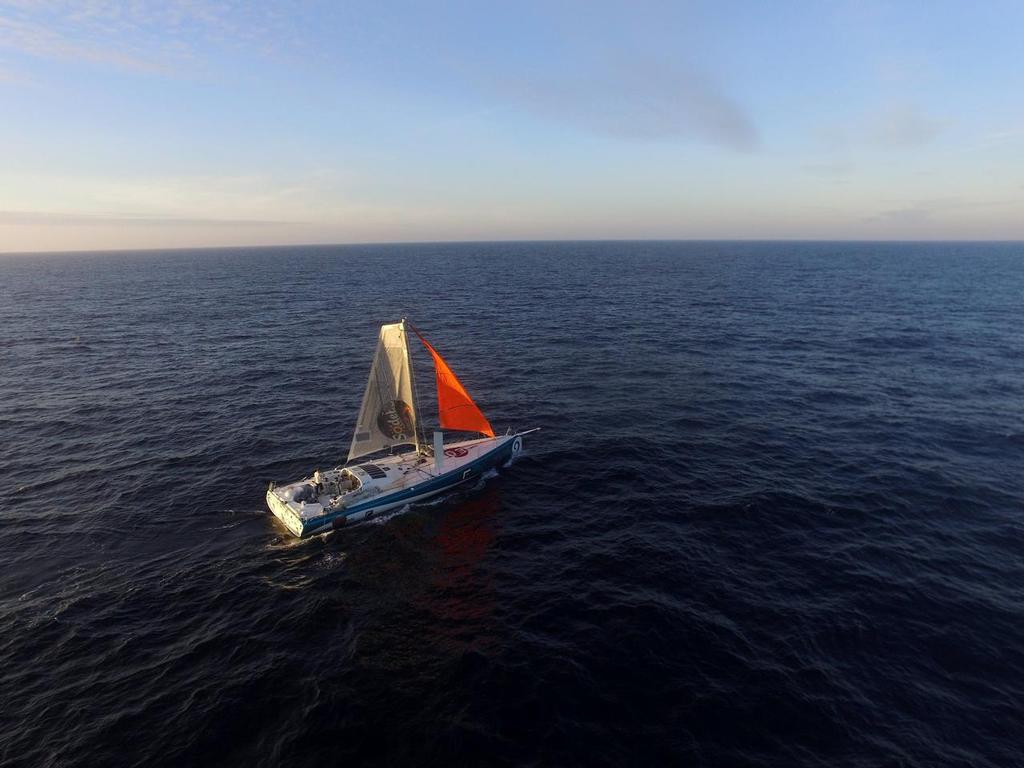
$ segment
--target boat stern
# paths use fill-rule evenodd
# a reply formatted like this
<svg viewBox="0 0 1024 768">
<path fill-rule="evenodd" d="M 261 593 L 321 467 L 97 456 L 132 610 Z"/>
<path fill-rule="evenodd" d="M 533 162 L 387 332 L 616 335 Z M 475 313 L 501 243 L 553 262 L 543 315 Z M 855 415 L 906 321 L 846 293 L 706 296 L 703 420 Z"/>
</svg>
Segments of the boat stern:
<svg viewBox="0 0 1024 768">
<path fill-rule="evenodd" d="M 272 513 L 284 524 L 293 535 L 302 538 L 306 532 L 306 523 L 301 514 L 301 510 L 292 509 L 295 502 L 287 502 L 276 494 L 273 487 L 267 490 L 266 498 L 267 504 Z"/>
</svg>

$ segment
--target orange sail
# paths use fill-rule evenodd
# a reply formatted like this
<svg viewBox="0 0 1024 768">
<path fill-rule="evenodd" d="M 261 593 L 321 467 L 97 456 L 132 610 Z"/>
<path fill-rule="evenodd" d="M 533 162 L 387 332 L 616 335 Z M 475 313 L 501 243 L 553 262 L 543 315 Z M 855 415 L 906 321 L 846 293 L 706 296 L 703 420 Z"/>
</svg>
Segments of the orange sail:
<svg viewBox="0 0 1024 768">
<path fill-rule="evenodd" d="M 417 329 L 413 329 L 433 358 L 435 369 L 440 426 L 445 429 L 478 432 L 493 438 L 495 433 L 488 421 L 445 361 Z"/>
</svg>

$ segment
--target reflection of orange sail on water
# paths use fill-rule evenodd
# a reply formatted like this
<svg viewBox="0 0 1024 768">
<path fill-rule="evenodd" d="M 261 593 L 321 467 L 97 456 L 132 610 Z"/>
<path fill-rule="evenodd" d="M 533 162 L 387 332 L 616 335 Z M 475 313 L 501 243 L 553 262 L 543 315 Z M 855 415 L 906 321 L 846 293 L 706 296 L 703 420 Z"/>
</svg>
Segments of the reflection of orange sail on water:
<svg viewBox="0 0 1024 768">
<path fill-rule="evenodd" d="M 491 437 L 496 436 L 490 424 L 446 362 L 417 329 L 413 329 L 433 358 L 435 369 L 440 426 L 445 429 L 478 432 Z"/>
</svg>

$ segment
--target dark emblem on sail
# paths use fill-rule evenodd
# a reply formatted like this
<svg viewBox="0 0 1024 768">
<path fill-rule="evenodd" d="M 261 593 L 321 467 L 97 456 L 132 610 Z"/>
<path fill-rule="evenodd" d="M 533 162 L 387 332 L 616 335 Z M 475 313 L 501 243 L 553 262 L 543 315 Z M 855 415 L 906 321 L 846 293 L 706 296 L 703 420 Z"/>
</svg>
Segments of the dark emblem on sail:
<svg viewBox="0 0 1024 768">
<path fill-rule="evenodd" d="M 395 441 L 412 440 L 414 431 L 412 408 L 404 402 L 396 399 L 390 405 L 384 404 L 378 416 L 377 424 L 382 433 L 390 439 Z"/>
</svg>

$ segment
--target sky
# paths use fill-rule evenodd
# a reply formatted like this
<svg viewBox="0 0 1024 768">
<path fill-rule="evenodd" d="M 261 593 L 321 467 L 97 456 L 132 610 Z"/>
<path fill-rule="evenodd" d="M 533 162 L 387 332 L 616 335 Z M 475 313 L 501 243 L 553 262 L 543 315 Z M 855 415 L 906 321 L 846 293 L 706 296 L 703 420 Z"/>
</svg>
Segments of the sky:
<svg viewBox="0 0 1024 768">
<path fill-rule="evenodd" d="M 193 0 L 0 0 L 0 252 L 361 242 L 541 239 L 1023 239 L 1024 229 L 1024 3 L 1014 2 L 754 2 L 374 2 L 206 3 Z"/>
</svg>

